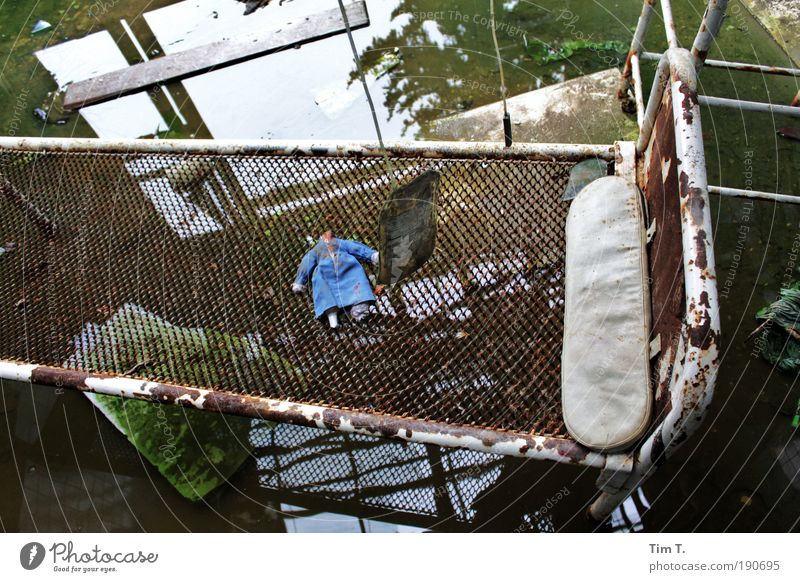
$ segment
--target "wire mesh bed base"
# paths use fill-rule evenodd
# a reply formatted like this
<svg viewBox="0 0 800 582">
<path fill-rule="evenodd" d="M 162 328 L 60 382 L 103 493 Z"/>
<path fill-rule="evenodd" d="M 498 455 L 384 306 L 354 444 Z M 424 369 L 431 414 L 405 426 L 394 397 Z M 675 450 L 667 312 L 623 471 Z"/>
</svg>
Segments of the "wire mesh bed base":
<svg viewBox="0 0 800 582">
<path fill-rule="evenodd" d="M 602 459 L 567 440 L 559 400 L 563 299 L 564 222 L 569 204 L 560 200 L 572 164 L 591 155 L 613 160 L 613 146 L 523 146 L 507 149 L 498 144 L 404 143 L 388 147 L 389 165 L 375 144 L 292 144 L 204 142 L 104 142 L 97 140 L 22 140 L 0 150 L 0 238 L 8 243 L 2 261 L 0 321 L 0 366 L 27 365 L 5 374 L 40 383 L 67 385 L 102 392 L 115 383 L 114 393 L 328 428 L 369 432 L 510 454 L 573 458 L 601 466 Z M 335 331 L 315 320 L 310 296 L 293 295 L 290 288 L 301 257 L 324 230 L 376 247 L 377 217 L 391 189 L 390 167 L 400 185 L 433 168 L 442 174 L 437 207 L 437 249 L 423 269 L 391 291 L 379 296 L 367 323 L 345 322 Z"/>
</svg>

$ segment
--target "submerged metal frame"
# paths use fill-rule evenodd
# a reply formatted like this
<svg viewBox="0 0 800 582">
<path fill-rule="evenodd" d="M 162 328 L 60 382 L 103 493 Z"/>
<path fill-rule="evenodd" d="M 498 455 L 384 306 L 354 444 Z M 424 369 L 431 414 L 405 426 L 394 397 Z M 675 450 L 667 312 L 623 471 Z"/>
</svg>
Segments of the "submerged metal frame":
<svg viewBox="0 0 800 582">
<path fill-rule="evenodd" d="M 602 521 L 698 428 L 711 402 L 719 360 L 720 317 L 717 295 L 710 211 L 697 86 L 697 68 L 702 62 L 722 20 L 715 11 L 724 10 L 727 0 L 711 0 L 692 52 L 678 47 L 671 22 L 666 23 L 671 47 L 661 56 L 657 76 L 646 109 L 639 107 L 640 138 L 636 145 L 518 144 L 455 142 L 386 142 L 389 155 L 404 157 L 568 161 L 578 161 L 591 157 L 616 161 L 617 172 L 631 179 L 641 168 L 666 88 L 670 90 L 675 136 L 681 223 L 681 249 L 686 299 L 682 327 L 676 346 L 675 364 L 668 370 L 660 370 L 660 381 L 669 387 L 668 405 L 634 451 L 628 453 L 608 454 L 591 451 L 571 439 L 541 436 L 391 416 L 155 382 L 117 375 L 99 374 L 12 361 L 0 361 L 0 378 L 162 403 L 301 425 L 449 447 L 459 447 L 490 453 L 574 464 L 601 469 L 597 484 L 601 493 L 588 509 L 591 516 Z M 256 155 L 316 157 L 356 156 L 383 157 L 385 152 L 376 143 L 299 141 L 293 142 L 208 140 L 114 140 L 35 138 L 0 138 L 0 150 L 183 154 Z M 639 60 L 643 40 L 656 0 L 645 0 L 623 77 L 622 95 L 634 80 L 637 104 L 643 105 Z M 669 16 L 669 0 L 661 0 Z"/>
<path fill-rule="evenodd" d="M 640 135 L 636 151 L 642 152 L 652 130 L 658 99 L 653 99 L 654 94 L 659 97 L 668 73 L 664 53 L 645 52 L 643 44 L 655 9 L 655 0 L 644 0 L 643 7 L 625 63 L 618 92 L 618 98 L 624 102 L 630 100 L 629 91 L 633 90 L 633 103 L 624 107 L 635 109 Z M 719 33 L 726 14 L 728 0 L 709 0 L 691 51 L 692 60 L 697 73 L 704 67 L 719 68 L 727 70 L 775 75 L 800 77 L 800 69 L 706 59 L 712 44 Z M 784 105 L 712 96 L 698 95 L 699 104 L 711 107 L 721 107 L 800 118 L 800 108 L 797 96 L 791 105 Z M 754 192 L 719 186 L 712 186 L 709 191 L 714 194 L 796 204 L 800 204 L 800 196 L 763 192 Z M 646 110 L 644 104 L 640 65 L 641 60 L 659 61 L 658 68 Z M 661 0 L 661 9 L 669 48 L 675 48 L 679 46 L 675 31 L 670 0 Z"/>
</svg>

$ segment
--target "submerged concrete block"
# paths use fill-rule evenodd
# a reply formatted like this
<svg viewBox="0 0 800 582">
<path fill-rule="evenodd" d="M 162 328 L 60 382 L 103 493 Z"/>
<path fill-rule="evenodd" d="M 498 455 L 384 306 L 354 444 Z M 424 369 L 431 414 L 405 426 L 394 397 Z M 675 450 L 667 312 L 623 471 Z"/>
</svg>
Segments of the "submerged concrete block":
<svg viewBox="0 0 800 582">
<path fill-rule="evenodd" d="M 638 130 L 635 118 L 622 112 L 616 95 L 620 74 L 616 67 L 512 97 L 507 102 L 513 125 L 513 141 L 526 142 L 586 143 L 609 143 L 622 139 L 635 139 Z M 503 141 L 502 123 L 503 106 L 501 101 L 435 121 L 430 129 L 433 137 L 446 140 L 475 140 Z"/>
</svg>

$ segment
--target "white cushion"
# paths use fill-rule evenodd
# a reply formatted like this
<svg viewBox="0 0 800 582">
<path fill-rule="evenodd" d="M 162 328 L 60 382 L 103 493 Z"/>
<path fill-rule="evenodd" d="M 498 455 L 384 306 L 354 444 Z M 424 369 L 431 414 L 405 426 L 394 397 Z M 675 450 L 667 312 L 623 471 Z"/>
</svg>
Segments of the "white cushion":
<svg viewBox="0 0 800 582">
<path fill-rule="evenodd" d="M 648 426 L 652 405 L 652 393 L 649 382 L 649 356 L 650 306 L 646 244 L 646 230 L 639 191 L 631 182 L 617 176 L 599 178 L 585 187 L 571 204 L 566 224 L 566 264 L 564 337 L 562 357 L 562 401 L 565 424 L 571 436 L 580 443 L 594 450 L 619 452 L 640 438 Z"/>
</svg>

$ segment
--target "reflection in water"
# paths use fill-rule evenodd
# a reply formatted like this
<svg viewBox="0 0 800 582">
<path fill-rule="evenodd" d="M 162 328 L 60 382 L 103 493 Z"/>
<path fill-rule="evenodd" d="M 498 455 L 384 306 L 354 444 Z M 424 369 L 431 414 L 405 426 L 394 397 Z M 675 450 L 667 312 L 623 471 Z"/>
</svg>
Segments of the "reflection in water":
<svg viewBox="0 0 800 582">
<path fill-rule="evenodd" d="M 794 488 L 800 490 L 800 435 L 796 430 L 794 435 L 788 442 L 779 455 L 779 460 L 781 467 L 789 480 L 789 484 Z"/>
<path fill-rule="evenodd" d="M 644 531 L 643 514 L 650 508 L 650 504 L 645 495 L 642 487 L 638 487 L 619 507 L 615 509 L 610 518 L 612 531 L 618 533 L 640 532 Z"/>
<path fill-rule="evenodd" d="M 455 519 L 467 523 L 476 517 L 475 500 L 496 483 L 503 461 L 502 457 L 463 450 L 440 449 L 419 444 L 379 440 L 363 435 L 336 433 L 331 434 L 318 429 L 280 425 L 272 429 L 256 429 L 251 434 L 251 443 L 255 445 L 260 484 L 266 489 L 311 494 L 330 499 L 393 511 Z"/>
</svg>

